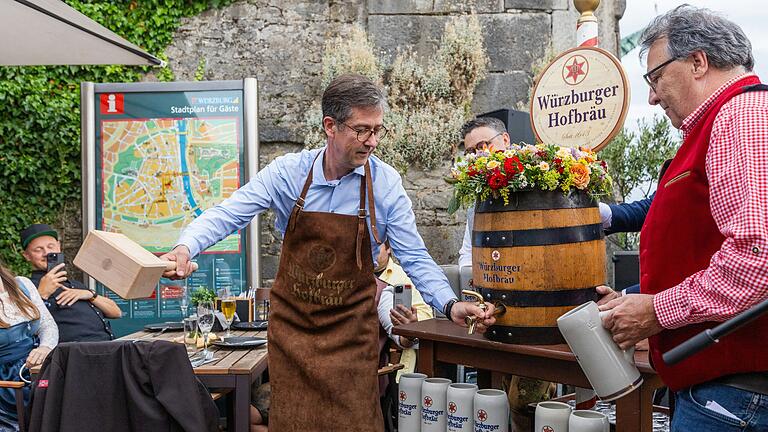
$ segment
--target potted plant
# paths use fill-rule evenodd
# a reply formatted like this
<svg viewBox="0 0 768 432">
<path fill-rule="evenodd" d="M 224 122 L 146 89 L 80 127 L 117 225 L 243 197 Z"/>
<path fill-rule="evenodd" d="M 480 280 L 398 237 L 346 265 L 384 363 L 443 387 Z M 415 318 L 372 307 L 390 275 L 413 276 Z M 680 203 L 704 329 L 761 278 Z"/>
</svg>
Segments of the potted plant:
<svg viewBox="0 0 768 432">
<path fill-rule="evenodd" d="M 212 289 L 206 288 L 200 288 L 194 291 L 193 290 L 190 300 L 193 306 L 197 306 L 199 303 L 207 301 L 215 302 L 216 298 L 216 294 Z"/>
</svg>

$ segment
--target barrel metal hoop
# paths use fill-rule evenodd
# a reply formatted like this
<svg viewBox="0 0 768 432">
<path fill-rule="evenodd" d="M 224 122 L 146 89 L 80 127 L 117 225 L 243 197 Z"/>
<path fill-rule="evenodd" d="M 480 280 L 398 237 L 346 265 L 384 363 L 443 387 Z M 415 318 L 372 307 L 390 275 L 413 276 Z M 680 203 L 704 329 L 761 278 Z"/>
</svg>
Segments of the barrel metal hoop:
<svg viewBox="0 0 768 432">
<path fill-rule="evenodd" d="M 567 195 L 557 191 L 546 192 L 540 191 L 524 191 L 510 194 L 506 205 L 502 198 L 495 199 L 477 200 L 475 212 L 480 213 L 534 210 L 568 209 L 597 207 L 597 202 L 585 193 L 574 193 Z"/>
<path fill-rule="evenodd" d="M 585 288 L 558 290 L 549 290 L 543 291 L 539 290 L 531 291 L 509 290 L 504 290 L 484 288 L 478 285 L 476 280 L 474 287 L 476 291 L 480 293 L 485 301 L 493 303 L 500 302 L 509 307 L 544 307 L 577 306 L 590 301 L 597 301 L 598 295 L 594 286 Z"/>
<path fill-rule="evenodd" d="M 512 344 L 539 345 L 566 344 L 565 340 L 557 327 L 520 327 L 500 326 L 494 325 L 489 328 L 484 335 L 490 340 L 500 342 Z"/>
<path fill-rule="evenodd" d="M 596 224 L 542 229 L 513 230 L 497 231 L 472 231 L 472 246 L 481 247 L 514 247 L 541 246 L 592 241 L 604 238 L 604 234 L 601 223 Z"/>
</svg>

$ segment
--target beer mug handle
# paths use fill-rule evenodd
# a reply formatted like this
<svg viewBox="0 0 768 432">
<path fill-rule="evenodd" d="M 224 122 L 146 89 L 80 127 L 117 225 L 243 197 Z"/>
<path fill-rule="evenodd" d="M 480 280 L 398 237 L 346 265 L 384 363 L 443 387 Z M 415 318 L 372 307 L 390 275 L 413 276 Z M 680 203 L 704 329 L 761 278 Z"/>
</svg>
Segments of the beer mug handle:
<svg viewBox="0 0 768 432">
<path fill-rule="evenodd" d="M 635 348 L 634 346 L 626 350 L 623 350 L 623 353 L 628 363 L 632 365 L 635 365 L 634 356 L 635 352 Z"/>
<path fill-rule="evenodd" d="M 626 361 L 630 364 L 635 365 L 634 358 L 635 348 L 634 346 L 629 349 L 625 350 L 621 350 L 624 356 Z M 603 317 L 607 315 L 610 311 L 611 310 L 607 310 L 605 311 L 601 311 L 598 313 L 600 320 L 600 325 L 602 325 L 602 321 Z"/>
</svg>

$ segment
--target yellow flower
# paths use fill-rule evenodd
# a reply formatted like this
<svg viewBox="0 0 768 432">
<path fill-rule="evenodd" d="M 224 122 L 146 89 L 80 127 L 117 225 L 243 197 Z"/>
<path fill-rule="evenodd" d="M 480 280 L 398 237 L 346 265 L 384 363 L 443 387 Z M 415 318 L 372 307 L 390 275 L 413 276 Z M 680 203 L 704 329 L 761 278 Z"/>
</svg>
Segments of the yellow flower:
<svg viewBox="0 0 768 432">
<path fill-rule="evenodd" d="M 562 147 L 556 152 L 556 156 L 561 159 L 565 160 L 573 157 L 569 148 Z"/>
<path fill-rule="evenodd" d="M 585 165 L 581 163 L 577 163 L 571 166 L 570 170 L 573 175 L 573 183 L 577 188 L 582 190 L 586 188 L 590 181 L 590 172 L 589 168 Z"/>
<path fill-rule="evenodd" d="M 495 160 L 491 160 L 486 165 L 488 169 L 492 170 L 497 168 L 500 166 L 500 162 Z"/>
<path fill-rule="evenodd" d="M 550 168 L 549 164 L 547 162 L 541 161 L 538 166 L 541 171 L 548 171 Z"/>
</svg>

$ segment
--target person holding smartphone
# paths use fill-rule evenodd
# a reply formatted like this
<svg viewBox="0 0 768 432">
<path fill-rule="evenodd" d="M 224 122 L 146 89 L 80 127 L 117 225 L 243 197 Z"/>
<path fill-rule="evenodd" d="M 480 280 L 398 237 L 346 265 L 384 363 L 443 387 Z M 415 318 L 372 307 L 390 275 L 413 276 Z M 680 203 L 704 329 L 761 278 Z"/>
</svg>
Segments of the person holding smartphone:
<svg viewBox="0 0 768 432">
<path fill-rule="evenodd" d="M 115 339 L 108 318 L 121 318 L 122 312 L 114 301 L 86 288 L 80 281 L 68 279 L 58 234 L 53 228 L 46 224 L 33 224 L 21 231 L 20 240 L 23 250 L 22 255 L 35 268 L 30 277 L 45 305 L 59 327 L 59 338 L 60 342 L 106 341 Z"/>
<path fill-rule="evenodd" d="M 41 364 L 58 342 L 58 331 L 56 325 L 30 280 L 23 277 L 16 277 L 0 262 L 0 321 L 0 380 L 9 381 L 18 381 L 23 368 L 28 368 Z M 0 393 L 0 430 L 18 430 L 18 417 L 15 391 L 11 388 L 1 388 Z M 25 406 L 29 401 L 32 387 L 26 386 L 22 391 Z"/>
</svg>

